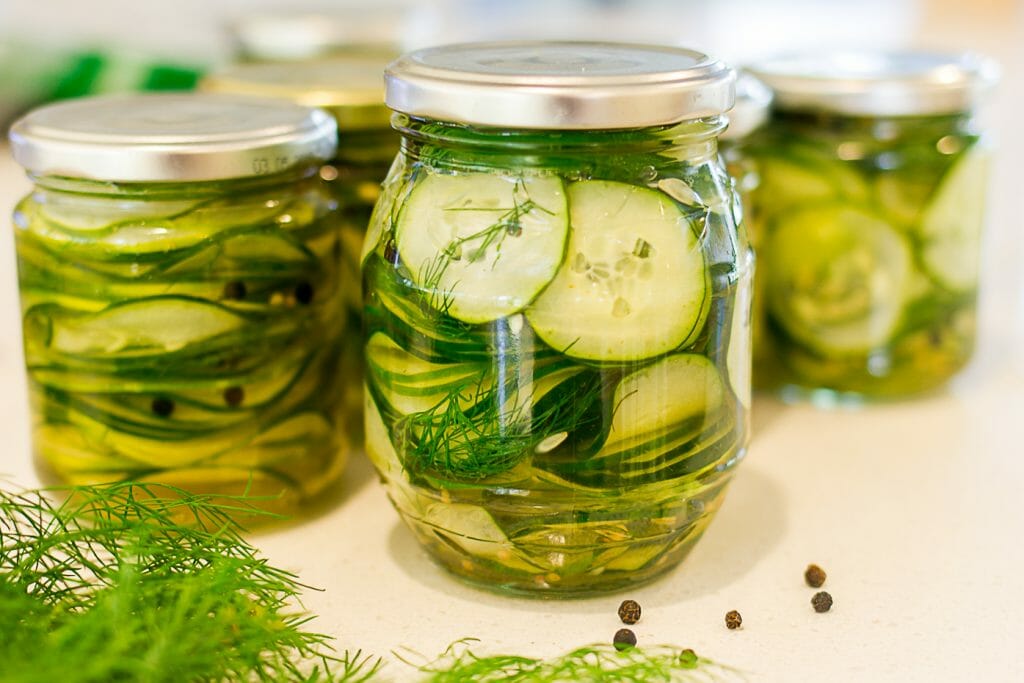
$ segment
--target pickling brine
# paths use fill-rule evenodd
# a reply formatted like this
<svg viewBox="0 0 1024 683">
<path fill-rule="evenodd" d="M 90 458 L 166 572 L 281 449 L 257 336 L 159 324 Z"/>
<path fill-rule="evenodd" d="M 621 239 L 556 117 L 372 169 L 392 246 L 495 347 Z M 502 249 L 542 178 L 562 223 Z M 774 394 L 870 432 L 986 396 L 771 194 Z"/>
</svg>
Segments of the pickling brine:
<svg viewBox="0 0 1024 683">
<path fill-rule="evenodd" d="M 697 540 L 719 504 L 732 466 L 744 455 L 749 394 L 749 295 L 752 256 L 735 228 L 731 187 L 717 154 L 716 137 L 724 123 L 716 117 L 624 131 L 557 131 L 486 128 L 396 114 L 394 123 L 405 139 L 375 212 L 363 257 L 367 378 L 367 450 L 385 481 L 393 503 L 424 546 L 445 567 L 478 585 L 514 591 L 569 594 L 613 589 L 648 579 L 675 565 Z"/>
<path fill-rule="evenodd" d="M 771 124 L 745 146 L 757 165 L 759 185 L 753 194 L 751 225 L 759 259 L 755 331 L 756 385 L 815 395 L 819 390 L 841 398 L 890 397 L 916 393 L 940 386 L 968 362 L 974 346 L 979 265 L 990 154 L 967 107 L 980 76 L 959 65 L 961 81 L 951 85 L 927 80 L 941 62 L 929 55 L 892 76 L 873 73 L 863 76 L 865 91 L 902 88 L 904 99 L 843 99 L 845 91 L 832 91 L 828 76 L 818 76 L 813 109 L 805 92 L 798 101 L 794 84 L 767 67 L 767 81 L 777 87 L 778 110 Z"/>
</svg>

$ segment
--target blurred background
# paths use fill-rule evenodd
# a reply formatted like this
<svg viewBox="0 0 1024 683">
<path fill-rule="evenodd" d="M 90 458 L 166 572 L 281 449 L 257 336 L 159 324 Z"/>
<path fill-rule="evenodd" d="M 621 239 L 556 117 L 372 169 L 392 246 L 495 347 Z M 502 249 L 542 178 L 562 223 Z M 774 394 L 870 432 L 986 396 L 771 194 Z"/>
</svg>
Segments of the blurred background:
<svg viewBox="0 0 1024 683">
<path fill-rule="evenodd" d="M 58 98 L 133 89 L 189 89 L 206 72 L 233 61 L 299 59 L 337 51 L 396 51 L 453 41 L 524 38 L 585 38 L 680 44 L 704 50 L 738 65 L 757 60 L 759 56 L 786 50 L 832 47 L 912 47 L 983 51 L 1003 63 L 1003 82 L 991 104 L 990 129 L 999 149 L 994 176 L 981 317 L 1007 333 L 988 340 L 1017 349 L 1024 340 L 1024 253 L 1014 197 L 1021 179 L 1019 161 L 1024 155 L 1024 133 L 1016 114 L 1024 104 L 1024 0 L 703 0 L 168 0 L 0 0 L 0 126 L 31 105 Z M 1024 353 L 1013 351 L 1020 363 L 1024 375 Z"/>
</svg>

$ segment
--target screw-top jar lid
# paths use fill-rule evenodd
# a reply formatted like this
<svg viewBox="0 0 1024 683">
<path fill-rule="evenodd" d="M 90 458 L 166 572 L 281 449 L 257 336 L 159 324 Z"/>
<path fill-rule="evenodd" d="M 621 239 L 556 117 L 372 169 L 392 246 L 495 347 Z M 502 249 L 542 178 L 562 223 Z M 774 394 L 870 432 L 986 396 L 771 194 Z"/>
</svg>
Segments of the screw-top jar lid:
<svg viewBox="0 0 1024 683">
<path fill-rule="evenodd" d="M 328 59 L 310 62 L 284 63 L 255 63 L 235 65 L 205 77 L 199 86 L 203 91 L 282 98 L 307 106 L 324 108 L 336 117 L 340 131 L 389 128 L 390 110 L 385 106 L 383 72 L 393 55 L 389 58 L 360 56 Z"/>
<path fill-rule="evenodd" d="M 474 125 L 534 129 L 613 129 L 655 126 L 721 114 L 733 106 L 735 73 L 722 62 L 698 52 L 681 48 L 594 42 L 528 42 L 472 43 L 429 48 L 409 53 L 391 64 L 386 73 L 386 102 L 391 109 L 411 115 Z"/>
<path fill-rule="evenodd" d="M 998 81 L 998 67 L 993 61 L 973 53 L 949 54 L 922 52 L 840 52 L 825 54 L 812 53 L 777 57 L 750 67 L 751 71 L 775 91 L 775 108 L 785 111 L 824 111 L 850 115 L 899 116 L 951 114 L 971 110 Z"/>
<path fill-rule="evenodd" d="M 744 138 L 765 123 L 769 117 L 772 100 L 772 92 L 767 86 L 751 74 L 746 72 L 739 72 L 736 84 L 736 98 L 734 106 L 728 113 L 729 126 L 721 136 L 723 140 L 733 141 Z"/>
<path fill-rule="evenodd" d="M 201 181 L 257 176 L 284 171 L 306 162 L 332 158 L 336 147 L 336 123 L 326 112 L 275 99 L 193 93 L 189 94 L 140 94 L 99 96 L 61 102 L 34 110 L 11 126 L 10 135 L 15 160 L 33 174 L 122 182 Z"/>
</svg>

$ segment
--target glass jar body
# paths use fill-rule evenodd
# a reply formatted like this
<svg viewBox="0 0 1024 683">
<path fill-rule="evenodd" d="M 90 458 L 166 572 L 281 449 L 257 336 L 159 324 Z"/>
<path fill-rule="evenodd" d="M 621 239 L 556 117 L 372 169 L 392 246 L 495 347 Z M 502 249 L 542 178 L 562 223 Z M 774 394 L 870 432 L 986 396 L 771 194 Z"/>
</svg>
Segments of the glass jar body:
<svg viewBox="0 0 1024 683">
<path fill-rule="evenodd" d="M 752 140 L 748 148 L 756 161 L 760 182 L 752 197 L 750 228 L 759 259 L 754 326 L 755 386 L 828 401 L 899 397 L 931 390 L 942 385 L 969 361 L 974 345 L 977 284 L 990 152 L 968 115 L 889 118 L 796 114 L 779 116 Z"/>
<path fill-rule="evenodd" d="M 34 453 L 44 475 L 75 484 L 122 480 L 159 481 L 197 492 L 268 495 L 257 506 L 289 510 L 323 490 L 339 476 L 349 446 L 341 429 L 340 344 L 348 320 L 341 314 L 340 233 L 329 195 L 312 167 L 276 176 L 217 182 L 124 184 L 42 177 L 14 213 L 25 352 L 32 405 Z"/>
<path fill-rule="evenodd" d="M 567 595 L 622 588 L 653 577 L 677 564 L 698 538 L 719 504 L 732 467 L 745 454 L 749 397 L 749 296 L 752 256 L 736 225 L 732 190 L 716 150 L 717 120 L 690 122 L 674 128 L 617 132 L 519 131 L 476 129 L 395 115 L 405 139 L 371 222 L 362 257 L 367 371 L 366 416 L 367 447 L 401 516 L 437 561 L 456 574 L 486 588 L 534 594 Z"/>
</svg>

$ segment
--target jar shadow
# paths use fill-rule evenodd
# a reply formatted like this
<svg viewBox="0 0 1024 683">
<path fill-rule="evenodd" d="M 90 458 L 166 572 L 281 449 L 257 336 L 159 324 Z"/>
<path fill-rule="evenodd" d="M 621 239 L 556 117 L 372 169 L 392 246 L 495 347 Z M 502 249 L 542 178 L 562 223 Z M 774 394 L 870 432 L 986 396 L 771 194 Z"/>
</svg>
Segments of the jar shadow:
<svg viewBox="0 0 1024 683">
<path fill-rule="evenodd" d="M 751 419 L 751 437 L 755 442 L 768 432 L 787 407 L 783 401 L 774 394 L 761 392 L 761 393 L 754 392 L 750 415 Z"/>
<path fill-rule="evenodd" d="M 592 598 L 548 596 L 526 597 L 490 591 L 464 583 L 436 564 L 400 520 L 393 525 L 388 540 L 388 554 L 397 567 L 426 591 L 435 592 L 444 599 L 539 614 L 599 614 L 608 612 L 608 595 L 644 595 L 658 604 L 681 602 L 718 591 L 744 576 L 779 543 L 786 526 L 784 500 L 780 486 L 763 472 L 748 467 L 739 471 L 730 485 L 725 502 L 705 535 L 679 567 L 641 588 L 627 588 L 615 593 L 603 593 Z"/>
</svg>

